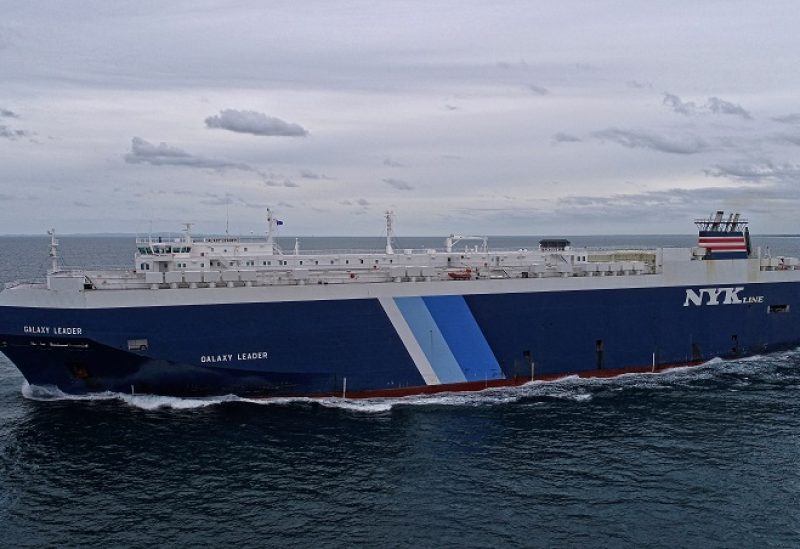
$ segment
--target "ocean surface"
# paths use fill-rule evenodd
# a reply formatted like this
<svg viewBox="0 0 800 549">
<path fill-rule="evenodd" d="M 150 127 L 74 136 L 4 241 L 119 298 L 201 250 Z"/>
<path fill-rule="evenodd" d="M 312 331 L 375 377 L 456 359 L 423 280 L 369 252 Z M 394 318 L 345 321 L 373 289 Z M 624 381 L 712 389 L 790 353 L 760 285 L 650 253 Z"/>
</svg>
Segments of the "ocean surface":
<svg viewBox="0 0 800 549">
<path fill-rule="evenodd" d="M 0 354 L 0 546 L 269 546 L 338 547 L 357 545 L 399 547 L 800 547 L 800 350 L 734 361 L 713 360 L 703 366 L 603 380 L 568 379 L 477 393 L 372 400 L 306 399 L 245 400 L 231 397 L 205 400 L 107 394 L 88 398 L 68 398 L 28 387 L 13 365 Z M 47 237 L 0 237 L 0 282 L 41 277 L 47 268 Z M 130 237 L 62 237 L 63 262 L 70 265 L 131 265 L 134 245 Z M 571 237 L 575 246 L 692 246 L 693 236 Z M 380 239 L 302 238 L 301 249 L 382 247 Z M 754 243 L 778 254 L 800 255 L 800 237 L 754 238 Z M 489 244 L 496 247 L 533 248 L 536 237 L 494 237 Z M 441 246 L 441 239 L 401 239 L 398 247 Z M 293 249 L 294 239 L 284 239 L 283 249 Z"/>
</svg>

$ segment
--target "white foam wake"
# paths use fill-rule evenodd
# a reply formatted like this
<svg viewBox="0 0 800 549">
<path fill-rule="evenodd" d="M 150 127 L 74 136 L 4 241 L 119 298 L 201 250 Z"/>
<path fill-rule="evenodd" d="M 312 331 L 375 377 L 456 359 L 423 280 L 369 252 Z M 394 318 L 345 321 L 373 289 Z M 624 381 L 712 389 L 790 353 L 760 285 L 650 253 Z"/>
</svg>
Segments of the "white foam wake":
<svg viewBox="0 0 800 549">
<path fill-rule="evenodd" d="M 485 389 L 480 391 L 443 393 L 398 397 L 354 399 L 331 397 L 319 398 L 299 397 L 248 398 L 231 395 L 208 397 L 176 397 L 142 394 L 134 394 L 107 392 L 77 395 L 68 394 L 53 386 L 36 386 L 23 382 L 22 395 L 26 398 L 38 401 L 60 401 L 64 400 L 87 401 L 118 401 L 133 407 L 145 410 L 192 410 L 229 403 L 242 403 L 271 406 L 319 405 L 328 408 L 336 408 L 359 413 L 386 413 L 397 407 L 412 406 L 488 406 L 508 404 L 524 399 L 560 399 L 581 402 L 590 402 L 598 392 L 606 389 L 623 390 L 627 388 L 663 390 L 679 387 L 688 382 L 711 378 L 720 372 L 720 365 L 726 366 L 722 371 L 738 371 L 746 364 L 757 369 L 757 362 L 772 359 L 779 360 L 788 358 L 787 354 L 761 356 L 737 361 L 726 361 L 716 358 L 697 366 L 678 367 L 658 372 L 631 373 L 609 378 L 582 378 L 576 375 L 572 375 L 550 381 L 536 380 L 519 386 Z M 798 353 L 792 350 L 789 355 Z"/>
</svg>

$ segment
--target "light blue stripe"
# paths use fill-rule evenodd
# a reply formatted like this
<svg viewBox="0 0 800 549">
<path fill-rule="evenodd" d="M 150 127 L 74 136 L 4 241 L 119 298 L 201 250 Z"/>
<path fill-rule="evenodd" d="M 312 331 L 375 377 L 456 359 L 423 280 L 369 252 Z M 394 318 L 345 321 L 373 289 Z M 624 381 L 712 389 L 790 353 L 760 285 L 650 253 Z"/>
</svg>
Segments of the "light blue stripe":
<svg viewBox="0 0 800 549">
<path fill-rule="evenodd" d="M 394 298 L 397 305 L 419 345 L 425 354 L 441 383 L 458 383 L 466 381 L 466 378 L 426 305 L 421 297 L 403 297 L 401 298 Z"/>
<path fill-rule="evenodd" d="M 432 296 L 423 298 L 428 310 L 443 336 L 456 360 L 468 381 L 479 381 L 497 379 L 501 379 L 505 377 L 496 359 L 463 296 Z"/>
</svg>

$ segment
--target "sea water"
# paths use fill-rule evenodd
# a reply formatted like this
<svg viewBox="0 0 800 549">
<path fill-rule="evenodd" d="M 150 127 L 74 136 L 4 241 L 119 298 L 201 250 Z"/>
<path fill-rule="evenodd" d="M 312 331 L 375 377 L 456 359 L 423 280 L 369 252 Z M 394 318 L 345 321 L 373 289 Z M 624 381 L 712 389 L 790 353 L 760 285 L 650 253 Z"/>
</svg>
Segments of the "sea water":
<svg viewBox="0 0 800 549">
<path fill-rule="evenodd" d="M 733 361 L 713 360 L 699 367 L 597 380 L 572 378 L 480 392 L 368 400 L 290 398 L 255 400 L 233 397 L 181 399 L 146 395 L 101 394 L 77 398 L 28 385 L 6 358 L 0 356 L 0 543 L 4 546 L 222 546 L 296 546 L 486 547 L 509 546 L 673 547 L 800 546 L 800 350 Z M 5 237 L 0 238 L 0 282 L 43 276 L 47 266 L 47 238 Z M 64 263 L 130 265 L 134 247 L 131 238 L 63 237 Z M 692 237 L 573 237 L 573 244 L 592 246 L 692 245 Z M 380 248 L 380 239 L 317 239 L 305 248 Z M 764 238 L 754 242 L 777 253 L 800 255 L 800 238 Z M 535 247 L 535 237 L 493 239 L 495 245 Z M 410 239 L 403 247 L 431 246 L 439 240 Z"/>
</svg>

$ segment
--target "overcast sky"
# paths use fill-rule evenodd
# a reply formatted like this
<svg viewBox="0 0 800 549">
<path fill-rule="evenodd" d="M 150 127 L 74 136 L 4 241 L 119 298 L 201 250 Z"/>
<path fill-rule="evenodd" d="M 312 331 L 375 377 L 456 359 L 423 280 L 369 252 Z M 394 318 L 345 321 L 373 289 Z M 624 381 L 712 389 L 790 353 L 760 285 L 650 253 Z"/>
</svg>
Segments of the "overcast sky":
<svg viewBox="0 0 800 549">
<path fill-rule="evenodd" d="M 263 231 L 266 206 L 271 206 L 285 222 L 284 234 L 381 235 L 384 209 L 395 210 L 397 235 L 505 234 L 692 233 L 691 220 L 719 209 L 740 211 L 750 219 L 754 233 L 800 233 L 800 13 L 796 2 L 670 1 L 447 2 L 247 1 L 26 2 L 0 0 L 0 233 L 42 233 L 52 225 L 60 232 L 137 232 L 178 230 L 182 221 L 194 221 L 199 232 L 223 232 L 227 210 L 233 232 Z"/>
</svg>

